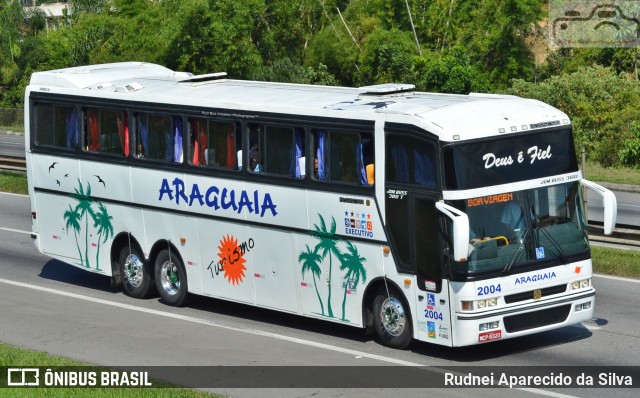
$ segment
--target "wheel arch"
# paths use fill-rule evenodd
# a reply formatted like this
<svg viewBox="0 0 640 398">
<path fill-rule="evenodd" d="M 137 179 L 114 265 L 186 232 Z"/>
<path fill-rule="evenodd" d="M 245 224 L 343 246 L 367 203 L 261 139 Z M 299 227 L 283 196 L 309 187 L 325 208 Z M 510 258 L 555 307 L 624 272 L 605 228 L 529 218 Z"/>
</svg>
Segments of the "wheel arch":
<svg viewBox="0 0 640 398">
<path fill-rule="evenodd" d="M 149 253 L 148 260 L 151 264 L 155 264 L 156 259 L 158 255 L 161 251 L 165 249 L 169 249 L 172 256 L 176 256 L 185 266 L 185 263 L 181 254 L 177 247 L 173 243 L 171 240 L 166 239 L 162 239 L 155 242 L 151 249 Z"/>
<path fill-rule="evenodd" d="M 123 247 L 127 246 L 130 241 L 132 246 L 136 246 L 140 252 L 144 254 L 142 247 L 134 235 L 128 232 L 121 232 L 113 238 L 110 251 L 111 267 L 112 275 L 111 282 L 111 286 L 116 286 L 120 285 L 121 281 L 119 258 L 120 253 Z"/>
<path fill-rule="evenodd" d="M 383 276 L 374 278 L 367 286 L 363 296 L 362 312 L 363 310 L 363 326 L 367 328 L 373 328 L 373 302 L 377 292 L 381 287 L 388 286 L 389 289 L 394 289 L 399 294 L 401 299 L 408 310 L 409 320 L 410 324 L 413 325 L 413 315 L 410 310 L 412 308 L 403 290 L 393 281 Z M 412 334 L 414 333 L 413 326 L 412 328 Z"/>
</svg>

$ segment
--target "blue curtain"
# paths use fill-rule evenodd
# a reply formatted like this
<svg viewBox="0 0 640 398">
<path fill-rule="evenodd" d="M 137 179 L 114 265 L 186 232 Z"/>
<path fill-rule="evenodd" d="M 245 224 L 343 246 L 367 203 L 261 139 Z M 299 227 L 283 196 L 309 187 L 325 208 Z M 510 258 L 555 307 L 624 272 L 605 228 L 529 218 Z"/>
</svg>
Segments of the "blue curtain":
<svg viewBox="0 0 640 398">
<path fill-rule="evenodd" d="M 319 180 L 325 180 L 325 164 L 324 166 L 326 139 L 326 132 L 322 131 L 318 131 L 318 141 L 316 153 L 316 157 L 318 162 L 318 172 L 317 170 Z"/>
<path fill-rule="evenodd" d="M 182 125 L 180 117 L 173 117 L 174 144 L 174 154 L 173 161 L 180 163 L 182 162 L 182 148 L 183 150 L 182 141 Z"/>
<path fill-rule="evenodd" d="M 138 120 L 138 128 L 142 142 L 144 156 L 145 156 L 149 157 L 151 152 L 148 143 L 148 133 L 147 128 L 144 124 L 141 117 L 138 117 L 137 122 Z"/>
<path fill-rule="evenodd" d="M 431 158 L 429 154 L 424 151 L 414 147 L 414 175 L 415 183 L 423 186 L 432 187 L 436 187 L 435 178 L 435 173 L 432 156 Z"/>
<path fill-rule="evenodd" d="M 75 148 L 77 144 L 78 138 L 77 120 L 76 115 L 76 110 L 74 109 L 65 116 L 66 138 L 66 147 L 70 149 Z"/>
<path fill-rule="evenodd" d="M 356 150 L 356 165 L 358 177 L 358 182 L 362 185 L 368 185 L 368 182 L 365 170 L 363 159 L 363 146 L 361 143 Z"/>
<path fill-rule="evenodd" d="M 409 183 L 409 164 L 408 155 L 405 147 L 401 144 L 397 142 L 390 141 L 391 147 L 391 153 L 396 176 L 395 177 L 395 182 L 404 183 Z"/>
<path fill-rule="evenodd" d="M 302 174 L 301 173 L 299 161 L 303 154 L 303 136 L 304 130 L 297 128 L 295 131 L 295 156 L 290 156 L 293 162 L 291 167 L 290 174 L 295 176 L 296 178 L 300 178 Z"/>
</svg>

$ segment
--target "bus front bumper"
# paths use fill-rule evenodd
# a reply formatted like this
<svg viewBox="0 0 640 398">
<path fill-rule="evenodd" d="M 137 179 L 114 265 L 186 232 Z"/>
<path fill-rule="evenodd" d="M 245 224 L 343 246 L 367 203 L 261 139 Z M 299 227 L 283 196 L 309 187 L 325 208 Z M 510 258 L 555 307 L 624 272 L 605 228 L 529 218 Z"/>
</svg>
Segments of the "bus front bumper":
<svg viewBox="0 0 640 398">
<path fill-rule="evenodd" d="M 595 303 L 595 288 L 587 291 L 546 301 L 542 303 L 533 302 L 515 307 L 502 308 L 475 314 L 456 313 L 456 325 L 454 331 L 453 346 L 466 346 L 518 337 L 559 328 L 590 320 L 593 316 Z"/>
</svg>

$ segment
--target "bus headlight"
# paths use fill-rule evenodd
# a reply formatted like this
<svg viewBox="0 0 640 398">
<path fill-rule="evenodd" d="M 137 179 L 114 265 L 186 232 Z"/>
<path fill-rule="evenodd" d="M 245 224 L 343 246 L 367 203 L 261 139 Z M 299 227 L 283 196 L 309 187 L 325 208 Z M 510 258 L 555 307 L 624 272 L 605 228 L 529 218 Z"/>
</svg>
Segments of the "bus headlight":
<svg viewBox="0 0 640 398">
<path fill-rule="evenodd" d="M 489 330 L 498 329 L 499 327 L 499 321 L 492 321 L 494 322 L 484 323 L 479 325 L 479 331 L 485 331 Z"/>
<path fill-rule="evenodd" d="M 571 282 L 571 290 L 575 290 L 583 288 L 587 288 L 587 287 L 591 286 L 591 278 L 586 279 L 580 280 L 579 280 Z"/>
<path fill-rule="evenodd" d="M 473 311 L 476 309 L 480 310 L 488 308 L 495 307 L 498 305 L 498 297 L 493 298 L 480 300 L 470 301 L 461 301 L 462 311 Z"/>
</svg>

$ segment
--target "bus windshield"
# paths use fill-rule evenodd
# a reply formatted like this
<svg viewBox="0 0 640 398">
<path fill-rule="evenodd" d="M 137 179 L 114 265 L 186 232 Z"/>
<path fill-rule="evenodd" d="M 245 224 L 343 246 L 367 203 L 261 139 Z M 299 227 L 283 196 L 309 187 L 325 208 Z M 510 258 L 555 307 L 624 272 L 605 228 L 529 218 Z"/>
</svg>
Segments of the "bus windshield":
<svg viewBox="0 0 640 398">
<path fill-rule="evenodd" d="M 516 272 L 519 267 L 530 269 L 543 264 L 564 264 L 587 252 L 589 246 L 584 211 L 578 181 L 554 186 L 455 201 L 450 204 L 467 213 L 469 218 L 470 234 L 468 261 L 453 264 L 453 274 L 505 274 Z"/>
</svg>

